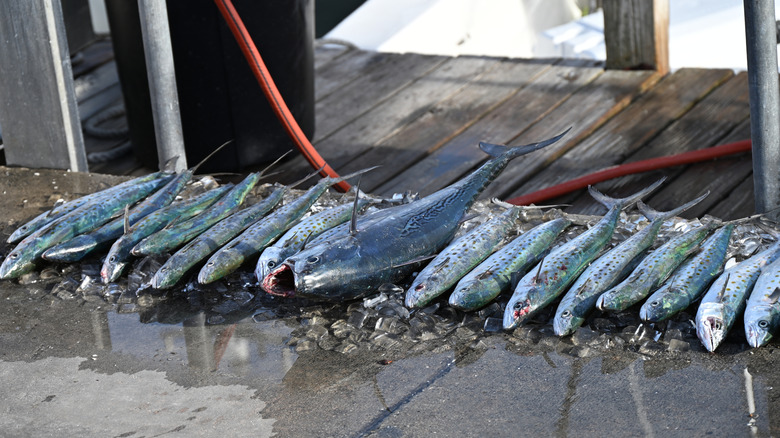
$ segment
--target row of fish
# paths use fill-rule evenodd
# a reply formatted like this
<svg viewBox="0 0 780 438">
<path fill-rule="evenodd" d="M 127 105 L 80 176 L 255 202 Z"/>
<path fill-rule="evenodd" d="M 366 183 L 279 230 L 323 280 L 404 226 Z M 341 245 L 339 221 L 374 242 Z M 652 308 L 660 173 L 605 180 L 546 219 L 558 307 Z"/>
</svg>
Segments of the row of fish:
<svg viewBox="0 0 780 438">
<path fill-rule="evenodd" d="M 162 290 L 176 285 L 185 274 L 200 264 L 197 280 L 206 285 L 229 274 L 259 254 L 255 273 L 264 291 L 281 296 L 302 296 L 337 301 L 351 300 L 375 293 L 382 284 L 402 282 L 427 262 L 405 295 L 406 307 L 423 307 L 450 290 L 449 305 L 467 311 L 482 308 L 504 292 L 514 291 L 505 309 L 503 327 L 509 331 L 563 295 L 554 319 L 555 333 L 562 336 L 574 332 L 591 309 L 622 311 L 653 293 L 639 312 L 648 322 L 661 321 L 685 308 L 705 292 L 697 319 L 697 331 L 707 349 L 714 351 L 745 306 L 746 333 L 751 346 L 765 345 L 779 322 L 780 266 L 776 262 L 780 249 L 777 244 L 721 273 L 734 224 L 712 222 L 671 239 L 650 253 L 663 222 L 696 204 L 702 197 L 668 212 L 656 212 L 639 200 L 661 185 L 661 181 L 627 198 L 613 199 L 591 188 L 590 194 L 610 211 L 594 225 L 567 243 L 551 248 L 557 237 L 573 223 L 566 216 L 547 221 L 508 241 L 523 209 L 506 205 L 506 211 L 453 241 L 457 230 L 480 193 L 514 158 L 557 142 L 565 133 L 541 142 L 512 148 L 483 143 L 479 146 L 492 157 L 469 176 L 422 199 L 357 215 L 373 201 L 357 195 L 354 201 L 304 218 L 309 209 L 332 185 L 370 169 L 340 178 L 324 178 L 296 199 L 276 208 L 292 186 L 279 186 L 263 200 L 241 210 L 242 203 L 264 172 L 250 174 L 240 184 L 220 186 L 185 200 L 173 201 L 192 178 L 195 168 L 176 175 L 160 172 L 127 182 L 107 190 L 60 205 L 25 224 L 8 239 L 17 245 L 0 266 L 0 278 L 15 278 L 33 269 L 38 259 L 73 263 L 95 250 L 110 247 L 100 274 L 104 283 L 115 281 L 134 256 L 172 254 L 151 279 L 151 286 Z M 613 248 L 606 251 L 622 211 L 636 203 L 651 223 Z"/>
</svg>

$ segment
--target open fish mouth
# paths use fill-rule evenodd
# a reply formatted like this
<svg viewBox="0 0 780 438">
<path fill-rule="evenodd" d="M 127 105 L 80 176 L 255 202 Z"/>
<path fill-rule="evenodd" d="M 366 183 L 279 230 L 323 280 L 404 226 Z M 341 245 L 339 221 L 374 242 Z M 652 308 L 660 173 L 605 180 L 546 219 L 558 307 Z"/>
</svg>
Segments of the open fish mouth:
<svg viewBox="0 0 780 438">
<path fill-rule="evenodd" d="M 295 296 L 295 276 L 292 267 L 286 264 L 282 264 L 282 265 L 268 274 L 262 281 L 262 288 L 267 292 L 273 295 L 287 297 Z"/>
</svg>

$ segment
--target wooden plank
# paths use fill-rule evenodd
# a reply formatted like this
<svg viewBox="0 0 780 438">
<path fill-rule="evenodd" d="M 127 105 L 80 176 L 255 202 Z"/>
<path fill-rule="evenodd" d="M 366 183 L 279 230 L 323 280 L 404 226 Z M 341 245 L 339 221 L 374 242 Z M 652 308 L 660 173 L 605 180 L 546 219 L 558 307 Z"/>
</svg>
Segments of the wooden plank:
<svg viewBox="0 0 780 438">
<path fill-rule="evenodd" d="M 653 88 L 611 119 L 592 134 L 512 193 L 509 197 L 517 196 L 528 193 L 597 171 L 622 162 L 646 144 L 672 122 L 683 114 L 716 87 L 734 74 L 729 70 L 681 69 L 674 74 L 666 77 Z M 567 202 L 575 199 L 576 195 L 567 197 Z"/>
<path fill-rule="evenodd" d="M 480 141 L 504 143 L 516 137 L 534 123 L 542 119 L 582 86 L 595 79 L 604 70 L 581 61 L 573 61 L 551 67 L 521 90 L 464 131 L 454 137 L 424 160 L 416 164 L 375 190 L 379 194 L 388 194 L 399 191 L 412 190 L 424 195 L 432 192 L 451 183 L 486 159 L 487 157 L 477 146 Z M 559 131 L 563 131 L 566 127 L 559 127 Z"/>
<path fill-rule="evenodd" d="M 584 87 L 543 119 L 532 126 L 519 137 L 511 140 L 509 144 L 517 144 L 551 137 L 558 134 L 560 130 L 568 126 L 572 128 L 564 139 L 555 144 L 511 162 L 506 169 L 483 193 L 482 198 L 505 198 L 534 175 L 587 137 L 608 120 L 627 106 L 639 95 L 651 87 L 660 79 L 660 75 L 650 71 L 622 71 L 608 70 Z"/>
<path fill-rule="evenodd" d="M 749 109 L 747 76 L 744 72 L 735 76 L 714 90 L 681 117 L 673 122 L 646 145 L 627 158 L 624 162 L 632 162 L 671 155 L 706 148 L 724 142 L 724 137 L 734 130 L 737 125 L 749 119 Z M 641 174 L 628 176 L 600 183 L 598 189 L 612 196 L 626 196 L 648 185 L 654 181 Z M 662 210 L 675 208 L 686 197 L 672 196 L 665 190 L 661 190 L 647 199 L 648 204 Z M 572 203 L 571 210 L 587 214 L 600 214 L 604 208 L 594 203 L 590 195 L 584 194 Z M 689 167 L 680 166 L 662 171 L 670 181 L 686 171 Z M 695 215 L 702 215 L 713 201 L 706 201 L 689 211 Z M 724 184 L 722 190 L 730 190 L 731 185 Z M 751 136 L 747 131 L 739 140 Z M 681 190 L 690 192 L 690 185 Z"/>
<path fill-rule="evenodd" d="M 755 213 L 755 204 L 752 171 L 749 176 L 742 181 L 729 195 L 710 210 L 708 214 L 725 220 L 729 220 L 746 217 Z"/>
<path fill-rule="evenodd" d="M 329 95 L 316 102 L 315 107 L 315 114 L 322 115 L 316 122 L 316 130 L 313 142 L 318 143 L 385 100 L 391 98 L 396 94 L 430 72 L 444 62 L 448 58 L 436 56 L 413 54 L 379 54 L 372 58 L 379 62 L 379 66 L 368 64 L 365 74 L 353 80 L 346 86 L 339 88 L 337 92 Z M 392 108 L 382 110 L 391 114 Z"/>
<path fill-rule="evenodd" d="M 80 126 L 67 45 L 60 2 L 56 0 L 7 0 L 0 9 L 0 66 L 0 123 L 3 128 L 4 149 L 6 161 L 9 165 L 66 169 L 77 171 L 87 171 L 87 163 Z"/>
<path fill-rule="evenodd" d="M 603 4 L 604 18 L 604 34 L 607 56 L 606 65 L 607 69 L 653 69 L 664 75 L 669 71 L 668 39 L 669 17 L 669 0 L 604 0 Z"/>
<path fill-rule="evenodd" d="M 340 172 L 344 174 L 377 165 L 382 166 L 362 176 L 361 189 L 370 192 L 407 167 L 419 161 L 442 145 L 446 141 L 470 126 L 493 108 L 516 93 L 543 72 L 550 68 L 550 62 L 512 59 L 503 61 L 497 67 L 477 76 L 462 89 L 450 98 L 435 105 L 400 131 L 386 139 L 340 168 Z"/>
<path fill-rule="evenodd" d="M 321 40 L 315 40 L 314 61 L 315 72 L 352 50 L 347 45 L 337 44 L 321 43 Z"/>
<path fill-rule="evenodd" d="M 382 68 L 386 63 L 399 60 L 403 55 L 376 52 L 353 50 L 338 58 L 338 62 L 332 62 L 316 70 L 315 77 L 315 101 L 320 100 L 365 75 L 373 68 Z"/>
</svg>

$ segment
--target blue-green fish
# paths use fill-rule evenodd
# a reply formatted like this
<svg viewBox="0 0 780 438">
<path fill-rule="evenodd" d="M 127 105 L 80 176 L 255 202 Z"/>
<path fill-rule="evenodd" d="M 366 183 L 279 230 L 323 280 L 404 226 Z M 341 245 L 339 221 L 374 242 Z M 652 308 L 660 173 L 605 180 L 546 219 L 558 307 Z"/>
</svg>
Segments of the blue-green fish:
<svg viewBox="0 0 780 438">
<path fill-rule="evenodd" d="M 650 186 L 626 198 L 614 199 L 600 193 L 594 187 L 589 187 L 590 194 L 610 211 L 589 229 L 570 241 L 552 250 L 549 255 L 543 258 L 537 267 L 533 268 L 519 281 L 505 309 L 503 324 L 505 331 L 514 328 L 558 297 L 602 251 L 611 238 L 622 210 L 653 191 L 664 182 L 663 178 Z"/>
<path fill-rule="evenodd" d="M 665 320 L 688 307 L 722 271 L 726 258 L 729 243 L 735 224 L 728 224 L 718 229 L 702 243 L 700 252 L 682 264 L 675 272 L 672 278 L 651 295 L 640 309 L 640 319 L 649 322 L 659 322 Z"/>
<path fill-rule="evenodd" d="M 578 278 L 565 294 L 556 311 L 553 321 L 553 325 L 556 335 L 563 336 L 573 333 L 584 321 L 586 316 L 595 306 L 596 301 L 601 293 L 613 286 L 634 269 L 645 253 L 653 244 L 664 222 L 668 219 L 678 215 L 703 200 L 708 195 L 706 194 L 686 204 L 668 212 L 656 212 L 650 209 L 642 210 L 651 223 L 622 242 L 594 261 Z M 643 205 L 640 200 L 638 204 Z"/>
<path fill-rule="evenodd" d="M 695 320 L 697 335 L 706 349 L 712 353 L 725 338 L 738 316 L 744 313 L 747 298 L 761 272 L 762 268 L 772 263 L 780 257 L 780 240 L 763 251 L 725 270 L 712 284 L 702 298 L 698 308 Z"/>
<path fill-rule="evenodd" d="M 763 268 L 755 284 L 746 304 L 744 315 L 744 324 L 747 341 L 752 347 L 757 348 L 765 345 L 772 339 L 780 324 L 780 258 Z"/>
<path fill-rule="evenodd" d="M 308 248 L 289 258 L 276 270 L 267 276 L 263 282 L 264 289 L 275 295 L 289 296 L 293 294 L 337 301 L 349 300 L 375 293 L 380 285 L 399 281 L 409 276 L 416 265 L 410 262 L 435 253 L 443 248 L 452 238 L 463 215 L 487 185 L 491 183 L 512 159 L 553 143 L 561 138 L 563 134 L 539 143 L 511 148 L 503 146 L 480 143 L 481 148 L 493 157 L 468 176 L 453 184 L 412 203 L 381 210 L 382 218 L 369 224 L 369 215 L 356 231 L 343 238 Z"/>
<path fill-rule="evenodd" d="M 465 311 L 470 311 L 478 309 L 486 305 L 512 286 L 523 275 L 546 254 L 549 248 L 564 229 L 571 225 L 571 221 L 564 218 L 557 218 L 538 225 L 514 239 L 492 255 L 464 276 L 456 285 L 448 301 L 450 306 Z"/>
</svg>

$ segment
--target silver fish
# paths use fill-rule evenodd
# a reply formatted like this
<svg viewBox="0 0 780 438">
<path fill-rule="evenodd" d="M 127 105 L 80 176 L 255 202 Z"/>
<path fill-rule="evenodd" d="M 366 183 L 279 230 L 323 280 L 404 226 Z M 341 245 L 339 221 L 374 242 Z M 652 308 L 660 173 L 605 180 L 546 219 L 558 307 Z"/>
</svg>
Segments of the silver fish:
<svg viewBox="0 0 780 438">
<path fill-rule="evenodd" d="M 763 268 L 747 301 L 744 316 L 744 323 L 747 340 L 752 347 L 757 348 L 765 345 L 772 339 L 780 324 L 780 258 Z"/>
</svg>

